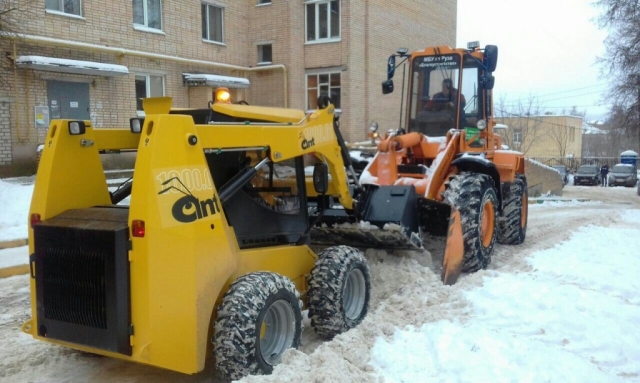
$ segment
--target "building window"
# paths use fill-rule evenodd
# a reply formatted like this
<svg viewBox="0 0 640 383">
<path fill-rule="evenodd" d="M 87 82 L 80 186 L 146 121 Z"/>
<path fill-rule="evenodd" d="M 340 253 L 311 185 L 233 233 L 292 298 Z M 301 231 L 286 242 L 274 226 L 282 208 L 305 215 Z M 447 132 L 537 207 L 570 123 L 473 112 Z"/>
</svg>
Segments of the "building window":
<svg viewBox="0 0 640 383">
<path fill-rule="evenodd" d="M 576 130 L 575 126 L 571 126 L 569 127 L 570 131 L 570 142 L 575 142 L 575 130 Z"/>
<path fill-rule="evenodd" d="M 224 42 L 223 35 L 223 9 L 222 7 L 201 3 L 202 19 L 202 37 L 204 40 L 222 43 Z"/>
<path fill-rule="evenodd" d="M 340 109 L 341 101 L 341 76 L 339 72 L 335 73 L 329 73 L 313 74 L 307 75 L 307 109 L 311 110 L 313 109 L 317 109 L 317 100 L 320 95 L 325 94 L 329 96 L 336 109 Z"/>
<path fill-rule="evenodd" d="M 164 80 L 163 76 L 157 75 L 151 75 L 137 74 L 135 77 L 135 84 L 137 108 L 138 112 L 143 110 L 142 101 L 143 98 L 156 97 L 160 97 L 164 96 Z"/>
<path fill-rule="evenodd" d="M 340 0 L 331 0 L 329 1 L 311 1 L 306 4 L 306 42 L 337 41 L 340 37 Z"/>
<path fill-rule="evenodd" d="M 271 4 L 271 0 L 258 0 L 257 3 L 258 5 L 267 4 Z"/>
<path fill-rule="evenodd" d="M 271 64 L 272 62 L 272 45 L 270 44 L 265 44 L 263 45 L 258 45 L 258 64 Z"/>
<path fill-rule="evenodd" d="M 150 28 L 161 30 L 162 28 L 162 5 L 161 0 L 133 0 L 133 23 L 139 25 Z"/>
<path fill-rule="evenodd" d="M 520 129 L 514 129 L 513 142 L 514 144 L 518 144 L 522 143 L 522 130 Z"/>
<path fill-rule="evenodd" d="M 82 15 L 81 8 L 81 0 L 46 0 L 46 9 L 49 10 L 61 12 L 75 15 L 80 16 Z"/>
</svg>

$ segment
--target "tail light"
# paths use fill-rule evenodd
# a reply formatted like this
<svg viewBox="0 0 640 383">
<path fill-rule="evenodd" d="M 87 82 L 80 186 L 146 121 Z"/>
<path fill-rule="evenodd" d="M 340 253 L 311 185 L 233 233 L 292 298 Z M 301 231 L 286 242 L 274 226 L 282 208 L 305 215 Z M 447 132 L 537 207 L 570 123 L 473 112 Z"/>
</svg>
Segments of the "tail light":
<svg viewBox="0 0 640 383">
<path fill-rule="evenodd" d="M 43 220 L 41 220 L 41 215 L 36 213 L 34 213 L 30 215 L 30 225 L 32 229 L 34 225 L 39 223 Z"/>
<path fill-rule="evenodd" d="M 135 237 L 144 237 L 145 235 L 145 222 L 142 220 L 133 220 L 132 223 L 132 236 Z"/>
</svg>

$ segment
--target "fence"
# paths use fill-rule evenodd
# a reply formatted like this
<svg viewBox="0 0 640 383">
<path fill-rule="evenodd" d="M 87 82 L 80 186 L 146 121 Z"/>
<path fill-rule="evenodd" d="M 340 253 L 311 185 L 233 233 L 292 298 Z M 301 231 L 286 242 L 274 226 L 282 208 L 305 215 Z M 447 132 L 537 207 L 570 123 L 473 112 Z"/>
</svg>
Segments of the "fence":
<svg viewBox="0 0 640 383">
<path fill-rule="evenodd" d="M 600 166 L 607 164 L 611 167 L 614 165 L 622 162 L 620 156 L 616 157 L 583 157 L 569 158 L 547 157 L 526 157 L 549 166 L 560 165 L 564 165 L 571 171 L 576 171 L 580 165 L 595 165 Z"/>
</svg>

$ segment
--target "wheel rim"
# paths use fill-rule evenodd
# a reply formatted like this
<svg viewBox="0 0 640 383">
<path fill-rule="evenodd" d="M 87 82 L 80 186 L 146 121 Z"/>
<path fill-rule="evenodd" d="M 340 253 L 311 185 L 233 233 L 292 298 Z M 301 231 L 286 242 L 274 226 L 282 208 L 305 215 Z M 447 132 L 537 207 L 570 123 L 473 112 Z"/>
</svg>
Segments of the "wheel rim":
<svg viewBox="0 0 640 383">
<path fill-rule="evenodd" d="M 283 352 L 292 346 L 295 330 L 295 318 L 293 310 L 287 301 L 283 300 L 277 300 L 268 309 L 264 317 L 260 327 L 260 352 L 265 362 L 272 366 L 278 363 Z"/>
<path fill-rule="evenodd" d="M 366 296 L 366 284 L 364 276 L 360 269 L 352 269 L 347 276 L 342 296 L 343 303 L 343 307 L 346 317 L 351 320 L 356 320 L 360 315 L 365 304 Z"/>
<path fill-rule="evenodd" d="M 481 233 L 482 243 L 485 248 L 491 244 L 493 237 L 495 225 L 494 218 L 495 220 L 495 215 L 493 203 L 490 201 L 486 201 L 484 205 L 483 205 L 481 221 Z"/>
</svg>

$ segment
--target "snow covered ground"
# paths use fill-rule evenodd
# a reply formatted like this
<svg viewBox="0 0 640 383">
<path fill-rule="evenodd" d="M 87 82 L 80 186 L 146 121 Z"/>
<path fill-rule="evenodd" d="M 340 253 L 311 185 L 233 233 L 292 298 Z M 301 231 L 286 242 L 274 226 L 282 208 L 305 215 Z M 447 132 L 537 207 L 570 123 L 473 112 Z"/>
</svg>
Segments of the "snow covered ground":
<svg viewBox="0 0 640 383">
<path fill-rule="evenodd" d="M 548 202 L 531 205 L 527 241 L 519 246 L 496 246 L 492 262 L 487 270 L 463 276 L 455 286 L 443 286 L 422 257 L 417 253 L 392 254 L 375 250 L 366 251 L 372 272 L 372 299 L 368 316 L 360 326 L 329 341 L 318 339 L 306 320 L 301 350 L 289 350 L 272 375 L 244 378 L 245 382 L 546 382 L 640 382 L 640 295 L 640 260 L 637 256 L 640 245 L 640 199 L 632 188 L 568 187 L 564 188 L 565 200 L 585 199 L 589 202 Z M 167 382 L 199 382 L 220 381 L 210 365 L 200 374 L 187 376 L 113 359 L 95 356 L 36 341 L 20 332 L 19 326 L 30 317 L 28 275 L 0 279 L 0 382 L 82 382 L 86 381 Z M 0 194 L 0 201 L 10 197 Z"/>
</svg>

